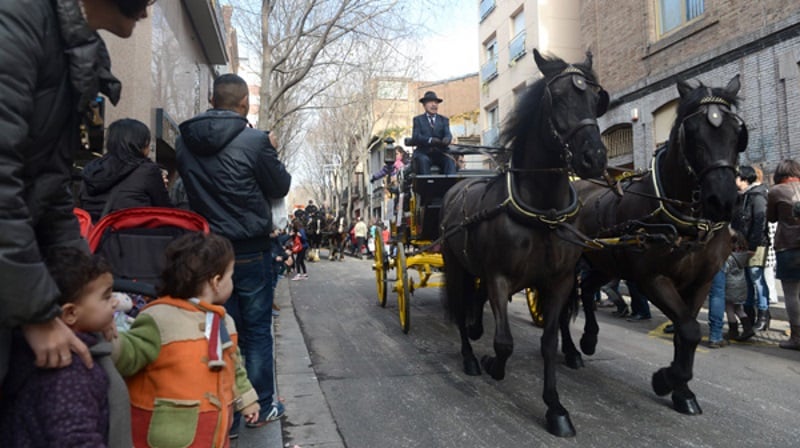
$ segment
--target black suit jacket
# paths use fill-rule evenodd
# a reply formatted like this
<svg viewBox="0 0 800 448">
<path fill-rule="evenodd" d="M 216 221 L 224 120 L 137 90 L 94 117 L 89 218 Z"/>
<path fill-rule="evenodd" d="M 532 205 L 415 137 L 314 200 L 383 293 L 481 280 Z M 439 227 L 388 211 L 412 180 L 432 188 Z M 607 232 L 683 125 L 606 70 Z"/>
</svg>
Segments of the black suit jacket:
<svg viewBox="0 0 800 448">
<path fill-rule="evenodd" d="M 450 129 L 448 118 L 438 114 L 435 115 L 434 126 L 431 128 L 427 115 L 424 113 L 413 118 L 412 143 L 416 147 L 416 151 L 422 151 L 426 153 L 438 148 L 429 144 L 430 138 L 438 138 L 442 140 L 452 141 L 452 135 Z"/>
</svg>

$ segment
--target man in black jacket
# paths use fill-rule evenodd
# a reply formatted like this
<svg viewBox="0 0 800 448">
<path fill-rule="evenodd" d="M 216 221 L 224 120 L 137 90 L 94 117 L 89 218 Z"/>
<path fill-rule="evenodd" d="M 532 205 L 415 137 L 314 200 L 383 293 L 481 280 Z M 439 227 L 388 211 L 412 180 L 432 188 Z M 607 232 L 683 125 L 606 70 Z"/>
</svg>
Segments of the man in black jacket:
<svg viewBox="0 0 800 448">
<path fill-rule="evenodd" d="M 87 348 L 59 318 L 61 311 L 57 303 L 59 291 L 41 258 L 53 246 L 78 246 L 88 250 L 80 236 L 78 223 L 72 212 L 73 202 L 69 188 L 73 154 L 80 147 L 79 118 L 100 90 L 116 105 L 120 92 L 120 83 L 110 72 L 110 62 L 106 48 L 96 30 L 103 29 L 123 38 L 131 35 L 137 21 L 147 17 L 146 7 L 153 0 L 30 0 L 0 2 L 0 147 L 0 381 L 5 376 L 11 328 L 20 327 L 40 367 L 55 368 L 70 365 L 74 351 L 88 367 L 93 365 Z"/>
<path fill-rule="evenodd" d="M 745 308 L 749 318 L 753 319 L 757 309 L 757 315 L 754 320 L 755 331 L 762 331 L 768 329 L 770 321 L 769 302 L 769 290 L 764 277 L 764 271 L 769 243 L 766 214 L 767 208 L 767 187 L 759 181 L 759 174 L 753 166 L 741 165 L 736 180 L 737 186 L 740 191 L 738 212 L 734 216 L 731 225 L 733 229 L 743 234 L 747 242 L 748 250 L 752 253 L 747 270 L 748 293 Z"/>
<path fill-rule="evenodd" d="M 212 231 L 231 239 L 235 251 L 234 290 L 225 307 L 236 323 L 240 337 L 239 342 L 249 377 L 259 396 L 261 411 L 259 421 L 248 426 L 259 426 L 283 416 L 283 406 L 274 397 L 273 341 L 271 332 L 273 296 L 271 242 L 272 222 L 270 200 L 282 198 L 289 192 L 291 176 L 279 159 L 270 134 L 249 127 L 245 117 L 249 109 L 248 86 L 242 78 L 232 73 L 217 77 L 214 83 L 212 109 L 181 124 L 181 136 L 177 142 L 177 166 L 185 188 L 191 209 L 207 219 Z M 238 414 L 232 431 L 238 431 Z"/>
<path fill-rule="evenodd" d="M 417 174 L 430 174 L 432 163 L 440 167 L 442 174 L 456 174 L 456 168 L 455 161 L 445 153 L 452 140 L 452 135 L 450 130 L 448 118 L 438 114 L 438 106 L 443 100 L 432 91 L 427 91 L 419 101 L 426 112 L 413 118 L 413 123 L 411 144 L 416 146 L 413 155 L 413 161 Z"/>
</svg>

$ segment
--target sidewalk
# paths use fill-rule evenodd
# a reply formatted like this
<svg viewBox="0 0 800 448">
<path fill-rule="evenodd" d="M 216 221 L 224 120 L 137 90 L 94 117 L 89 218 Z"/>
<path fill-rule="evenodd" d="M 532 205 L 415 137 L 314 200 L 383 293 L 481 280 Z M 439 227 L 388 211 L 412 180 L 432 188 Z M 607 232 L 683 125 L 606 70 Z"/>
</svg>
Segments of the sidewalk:
<svg viewBox="0 0 800 448">
<path fill-rule="evenodd" d="M 311 359 L 296 317 L 290 294 L 288 280 L 281 279 L 275 292 L 275 302 L 280 308 L 280 316 L 275 319 L 275 346 L 278 392 L 286 407 L 286 416 L 282 420 L 255 431 L 243 430 L 239 448 L 282 448 L 341 448 L 345 447 L 311 364 Z M 261 429 L 268 429 L 267 434 L 260 434 Z"/>
</svg>

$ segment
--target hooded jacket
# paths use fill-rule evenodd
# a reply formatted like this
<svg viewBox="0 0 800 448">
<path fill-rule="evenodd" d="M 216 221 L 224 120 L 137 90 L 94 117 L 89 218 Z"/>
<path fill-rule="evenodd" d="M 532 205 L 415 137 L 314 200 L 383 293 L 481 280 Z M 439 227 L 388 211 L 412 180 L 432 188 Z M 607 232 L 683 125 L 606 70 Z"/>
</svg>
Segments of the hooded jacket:
<svg viewBox="0 0 800 448">
<path fill-rule="evenodd" d="M 762 184 L 758 184 L 749 188 L 742 193 L 739 198 L 739 207 L 731 225 L 733 229 L 740 232 L 745 236 L 748 246 L 748 250 L 753 251 L 760 246 L 769 246 L 769 239 L 767 227 L 767 187 Z"/>
<path fill-rule="evenodd" d="M 107 213 L 126 208 L 151 206 L 160 207 L 168 207 L 172 206 L 169 196 L 163 181 L 160 168 L 140 152 L 138 156 L 130 155 L 124 159 L 115 154 L 108 154 L 87 164 L 82 173 L 83 181 L 80 193 L 81 207 L 89 212 L 94 222 L 101 218 L 105 209 Z"/>
<path fill-rule="evenodd" d="M 79 113 L 87 107 L 87 100 L 96 97 L 99 88 L 115 105 L 119 98 L 120 84 L 109 72 L 110 64 L 105 46 L 99 35 L 90 29 L 81 14 L 77 0 L 0 1 L 0 4 L 0 100 L 0 379 L 6 366 L 2 356 L 7 346 L 7 329 L 21 324 L 49 321 L 61 313 L 56 301 L 59 292 L 40 257 L 51 245 L 87 246 L 80 237 L 78 222 L 73 214 L 73 201 L 69 190 L 73 154 L 80 148 Z"/>
<path fill-rule="evenodd" d="M 183 181 L 191 209 L 208 219 L 211 230 L 232 240 L 235 252 L 242 253 L 270 250 L 269 237 L 272 227 L 270 199 L 280 199 L 288 193 L 291 183 L 291 176 L 278 158 L 277 152 L 270 142 L 268 133 L 250 128 L 245 118 L 232 111 L 213 109 L 181 124 L 176 150 L 178 170 Z"/>
</svg>

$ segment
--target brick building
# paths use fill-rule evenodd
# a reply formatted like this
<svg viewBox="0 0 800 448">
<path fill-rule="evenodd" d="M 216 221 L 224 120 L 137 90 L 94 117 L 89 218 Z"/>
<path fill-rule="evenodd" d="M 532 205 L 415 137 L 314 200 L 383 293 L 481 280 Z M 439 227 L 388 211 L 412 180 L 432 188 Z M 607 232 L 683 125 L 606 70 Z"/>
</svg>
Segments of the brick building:
<svg viewBox="0 0 800 448">
<path fill-rule="evenodd" d="M 707 85 L 724 86 L 735 74 L 740 74 L 742 86 L 739 94 L 743 99 L 739 112 L 749 127 L 749 146 L 741 161 L 763 167 L 766 172 L 771 172 L 779 160 L 790 157 L 800 158 L 800 3 L 790 0 L 765 0 L 756 2 L 741 0 L 658 0 L 615 2 L 612 9 L 606 1 L 586 0 L 581 3 L 581 33 L 585 46 L 594 52 L 594 66 L 603 85 L 611 94 L 612 103 L 608 114 L 600 120 L 609 151 L 610 164 L 646 167 L 657 144 L 666 140 L 673 121 L 678 94 L 675 85 L 678 80 L 700 81 Z"/>
</svg>

